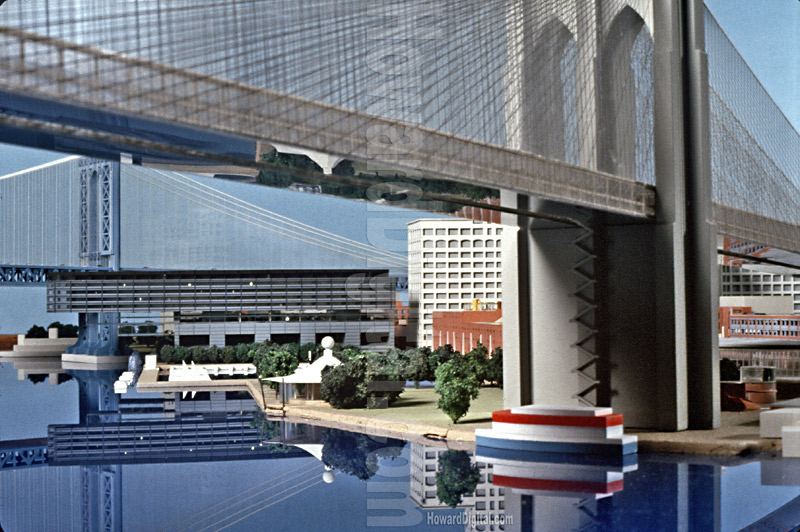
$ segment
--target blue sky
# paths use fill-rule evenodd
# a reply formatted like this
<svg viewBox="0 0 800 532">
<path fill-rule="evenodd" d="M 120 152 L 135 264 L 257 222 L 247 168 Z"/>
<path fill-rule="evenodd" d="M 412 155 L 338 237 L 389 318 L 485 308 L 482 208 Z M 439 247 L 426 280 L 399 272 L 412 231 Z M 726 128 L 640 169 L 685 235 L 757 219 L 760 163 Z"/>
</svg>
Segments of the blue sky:
<svg viewBox="0 0 800 532">
<path fill-rule="evenodd" d="M 706 4 L 756 76 L 796 129 L 800 131 L 800 3 L 796 0 L 769 0 L 756 2 L 752 0 L 706 0 Z"/>
</svg>

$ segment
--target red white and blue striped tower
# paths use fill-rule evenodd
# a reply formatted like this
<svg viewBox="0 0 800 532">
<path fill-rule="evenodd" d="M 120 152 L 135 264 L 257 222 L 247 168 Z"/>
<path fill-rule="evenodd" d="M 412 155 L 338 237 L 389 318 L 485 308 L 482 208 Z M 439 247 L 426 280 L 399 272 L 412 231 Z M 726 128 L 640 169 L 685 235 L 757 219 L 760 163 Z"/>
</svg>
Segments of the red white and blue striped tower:
<svg viewBox="0 0 800 532">
<path fill-rule="evenodd" d="M 562 407 L 531 405 L 493 412 L 492 429 L 476 429 L 476 459 L 493 464 L 493 483 L 498 486 L 513 488 L 527 493 L 556 496 L 604 497 L 622 489 L 624 473 L 637 469 L 637 437 L 623 434 L 622 415 L 613 413 L 612 408 L 576 407 Z"/>
</svg>

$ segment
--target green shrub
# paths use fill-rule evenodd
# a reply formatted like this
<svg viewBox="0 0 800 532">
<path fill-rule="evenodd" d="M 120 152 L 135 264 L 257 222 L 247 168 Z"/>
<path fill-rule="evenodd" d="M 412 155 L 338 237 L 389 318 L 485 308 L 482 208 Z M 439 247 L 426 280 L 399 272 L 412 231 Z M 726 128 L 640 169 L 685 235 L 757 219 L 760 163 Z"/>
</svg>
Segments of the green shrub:
<svg viewBox="0 0 800 532">
<path fill-rule="evenodd" d="M 405 352 L 404 363 L 404 378 L 408 381 L 414 381 L 415 387 L 419 387 L 419 382 L 426 380 L 432 381 L 434 377 L 430 367 L 430 349 L 426 347 L 410 349 Z"/>
<path fill-rule="evenodd" d="M 438 366 L 435 375 L 435 391 L 439 396 L 438 407 L 453 420 L 454 424 L 468 412 L 471 400 L 478 397 L 479 389 L 479 383 L 473 371 L 472 365 L 460 355 Z"/>
<path fill-rule="evenodd" d="M 172 363 L 173 358 L 175 350 L 175 347 L 171 345 L 166 345 L 161 348 L 159 355 L 160 360 L 165 363 Z"/>
<path fill-rule="evenodd" d="M 199 346 L 194 346 L 189 348 L 189 354 L 187 362 L 193 362 L 196 364 L 203 364 L 207 362 L 207 351 L 205 347 Z"/>
<path fill-rule="evenodd" d="M 203 363 L 210 364 L 215 364 L 221 362 L 221 353 L 219 348 L 215 345 L 211 345 L 210 347 L 203 349 Z"/>
<path fill-rule="evenodd" d="M 298 360 L 296 352 L 294 353 L 284 346 L 273 346 L 267 351 L 268 369 L 270 375 L 266 376 L 283 376 L 292 374 L 298 366 Z"/>
<path fill-rule="evenodd" d="M 26 332 L 26 338 L 38 339 L 47 338 L 48 334 L 47 330 L 43 327 L 38 325 L 34 325 Z"/>
<path fill-rule="evenodd" d="M 360 347 L 350 345 L 339 348 L 337 344 L 334 348 L 334 356 L 338 359 L 343 362 L 362 356 L 364 353 Z"/>
<path fill-rule="evenodd" d="M 365 352 L 362 357 L 367 360 L 368 370 L 368 377 L 372 380 L 404 380 L 404 360 L 401 358 L 403 351 L 392 349 L 385 353 L 377 352 Z"/>
<path fill-rule="evenodd" d="M 437 368 L 442 364 L 452 359 L 456 354 L 453 348 L 450 344 L 446 344 L 430 352 L 428 356 L 429 374 L 431 380 L 435 380 L 435 373 Z"/>
<path fill-rule="evenodd" d="M 325 429 L 321 439 L 322 447 L 322 460 L 326 465 L 362 480 L 368 480 L 378 471 L 378 458 L 393 458 L 399 456 L 405 443 L 400 440 L 388 438 L 384 440 L 375 438 L 361 433 L 355 433 L 334 429 Z"/>
<path fill-rule="evenodd" d="M 503 388 L 503 349 L 499 347 L 492 352 L 491 358 L 488 361 L 487 380 L 496 383 L 499 387 Z"/>
<path fill-rule="evenodd" d="M 220 349 L 220 359 L 221 363 L 231 364 L 236 362 L 236 348 L 233 346 L 226 346 Z"/>
<path fill-rule="evenodd" d="M 363 357 L 367 362 L 367 369 L 364 378 L 364 384 L 366 388 L 367 382 L 378 381 L 405 381 L 403 374 L 405 363 L 402 357 L 404 352 L 400 350 L 394 349 L 386 353 L 374 352 L 366 352 Z M 387 398 L 389 406 L 394 404 L 403 391 L 397 392 L 375 392 L 367 393 L 367 397 L 373 397 L 382 396 Z"/>
<path fill-rule="evenodd" d="M 464 355 L 462 355 L 464 359 L 470 366 L 480 385 L 489 380 L 489 366 L 488 349 L 479 342 L 476 347 Z"/>
<path fill-rule="evenodd" d="M 299 360 L 305 362 L 312 362 L 319 358 L 323 355 L 323 349 L 321 345 L 313 342 L 310 342 L 299 346 L 297 355 Z M 309 358 L 309 351 L 312 354 Z"/>
<path fill-rule="evenodd" d="M 76 325 L 68 324 L 63 324 L 57 321 L 50 324 L 46 329 L 54 328 L 58 328 L 58 334 L 60 338 L 78 338 L 78 328 Z"/>
<path fill-rule="evenodd" d="M 251 354 L 251 349 L 253 348 L 253 344 L 248 344 L 238 344 L 235 348 L 235 361 L 238 363 L 253 363 L 253 358 Z"/>
<path fill-rule="evenodd" d="M 366 384 L 367 362 L 363 356 L 343 363 L 339 366 L 326 368 L 323 372 L 321 384 L 321 396 L 334 408 L 340 409 L 349 408 L 362 408 L 366 406 L 367 397 Z"/>
<path fill-rule="evenodd" d="M 183 346 L 176 346 L 174 351 L 172 364 L 178 364 L 183 361 L 187 361 L 191 360 L 191 355 L 190 348 Z"/>
</svg>

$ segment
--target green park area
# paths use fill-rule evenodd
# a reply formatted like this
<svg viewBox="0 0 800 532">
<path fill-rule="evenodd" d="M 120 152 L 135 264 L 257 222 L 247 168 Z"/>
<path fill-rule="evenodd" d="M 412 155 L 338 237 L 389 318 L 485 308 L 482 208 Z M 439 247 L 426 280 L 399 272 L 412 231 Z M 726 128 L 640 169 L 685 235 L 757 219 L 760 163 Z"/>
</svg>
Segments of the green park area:
<svg viewBox="0 0 800 532">
<path fill-rule="evenodd" d="M 498 348 L 491 353 L 479 343 L 475 349 L 463 354 L 455 351 L 448 345 L 432 350 L 428 348 L 391 349 L 386 352 L 366 351 L 354 346 L 335 347 L 331 353 L 340 364 L 321 368 L 321 396 L 329 404 L 325 407 L 353 413 L 368 413 L 372 416 L 386 416 L 385 412 L 402 411 L 401 418 L 419 423 L 448 424 L 471 424 L 491 421 L 491 411 L 499 409 L 502 403 L 502 349 Z M 304 362 L 309 363 L 319 359 L 324 351 L 319 344 L 289 344 L 281 345 L 265 342 L 218 348 L 163 346 L 159 354 L 162 362 L 176 364 L 185 362 L 204 363 L 253 363 L 262 380 L 290 375 Z M 435 383 L 434 387 L 419 386 L 424 382 Z"/>
<path fill-rule="evenodd" d="M 370 419 L 384 423 L 405 423 L 435 426 L 444 429 L 456 427 L 471 429 L 490 426 L 492 412 L 503 408 L 503 389 L 496 387 L 481 387 L 477 398 L 471 401 L 467 414 L 454 425 L 451 419 L 436 406 L 439 398 L 433 387 L 423 387 L 419 388 L 407 387 L 391 407 L 383 409 L 353 408 L 340 411 L 322 402 L 288 405 L 286 414 L 301 413 L 321 419 L 329 419 L 335 415 L 337 420 L 345 421 L 352 416 L 354 422 L 360 420 L 357 424 L 366 424 Z"/>
</svg>

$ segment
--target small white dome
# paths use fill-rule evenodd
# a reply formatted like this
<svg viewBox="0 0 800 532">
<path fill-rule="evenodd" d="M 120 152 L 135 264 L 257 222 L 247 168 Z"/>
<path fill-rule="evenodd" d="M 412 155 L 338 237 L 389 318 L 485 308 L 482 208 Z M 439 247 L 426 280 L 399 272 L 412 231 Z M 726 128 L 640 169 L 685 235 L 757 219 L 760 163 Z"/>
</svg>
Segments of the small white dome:
<svg viewBox="0 0 800 532">
<path fill-rule="evenodd" d="M 329 484 L 333 482 L 335 478 L 335 475 L 333 471 L 325 471 L 322 475 L 322 479 L 324 482 Z"/>
<path fill-rule="evenodd" d="M 324 349 L 332 349 L 335 344 L 335 342 L 333 338 L 329 336 L 327 336 L 322 339 L 321 344 Z"/>
</svg>

